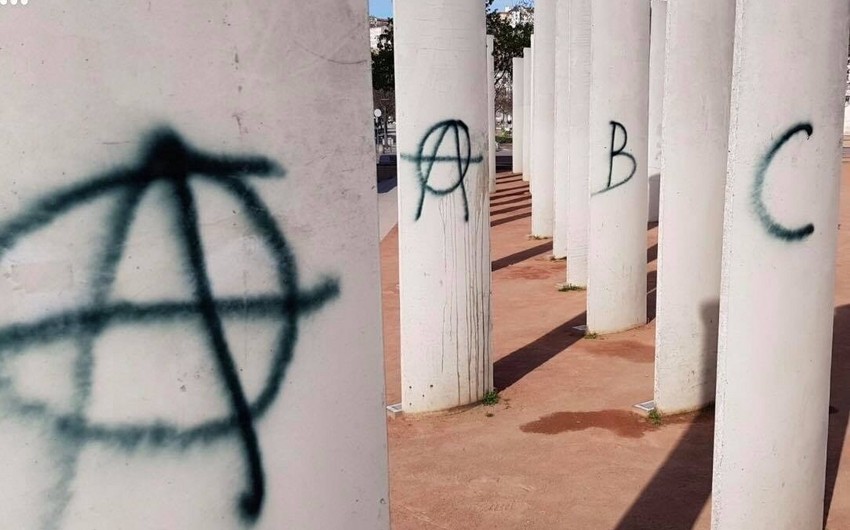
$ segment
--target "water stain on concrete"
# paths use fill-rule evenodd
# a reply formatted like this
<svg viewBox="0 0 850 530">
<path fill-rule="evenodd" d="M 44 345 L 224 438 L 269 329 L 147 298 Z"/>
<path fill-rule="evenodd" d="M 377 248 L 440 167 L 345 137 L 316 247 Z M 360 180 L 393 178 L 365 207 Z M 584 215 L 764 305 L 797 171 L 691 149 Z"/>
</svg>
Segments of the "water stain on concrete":
<svg viewBox="0 0 850 530">
<path fill-rule="evenodd" d="M 650 363 L 654 361 L 655 352 L 652 345 L 630 340 L 622 340 L 614 341 L 600 340 L 589 342 L 586 345 L 588 352 L 594 355 L 611 356 L 638 363 Z"/>
<path fill-rule="evenodd" d="M 536 267 L 523 264 L 523 265 L 514 266 L 510 267 L 503 272 L 503 279 L 540 280 L 548 278 L 551 274 L 549 270 L 544 268 Z"/>
<path fill-rule="evenodd" d="M 648 422 L 646 418 L 634 413 L 621 410 L 603 410 L 588 412 L 558 412 L 544 416 L 537 420 L 521 426 L 520 430 L 527 433 L 546 434 L 552 435 L 567 432 L 581 431 L 592 428 L 601 428 L 611 431 L 620 436 L 630 438 L 642 438 L 646 432 L 659 429 Z"/>
<path fill-rule="evenodd" d="M 608 430 L 622 437 L 631 438 L 641 438 L 648 432 L 657 431 L 665 425 L 688 423 L 697 422 L 701 423 L 706 421 L 694 413 L 663 417 L 660 425 L 656 425 L 650 422 L 645 416 L 628 411 L 614 409 L 610 410 L 575 412 L 571 411 L 559 412 L 544 416 L 537 420 L 521 426 L 520 430 L 527 433 L 555 435 L 567 432 L 573 432 L 596 428 Z M 712 416 L 708 421 L 714 421 Z"/>
</svg>

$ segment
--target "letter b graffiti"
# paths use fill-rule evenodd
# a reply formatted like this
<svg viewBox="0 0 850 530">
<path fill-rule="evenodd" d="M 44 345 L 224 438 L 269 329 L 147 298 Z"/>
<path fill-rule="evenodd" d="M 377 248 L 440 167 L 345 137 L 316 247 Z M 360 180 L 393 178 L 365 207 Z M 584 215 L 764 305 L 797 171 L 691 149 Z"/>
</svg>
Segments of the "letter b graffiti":
<svg viewBox="0 0 850 530">
<path fill-rule="evenodd" d="M 612 120 L 610 123 L 611 127 L 611 140 L 609 156 L 609 169 L 607 178 L 606 187 L 594 193 L 596 195 L 610 191 L 627 183 L 634 177 L 637 169 L 637 165 L 636 160 L 633 155 L 626 151 L 628 140 L 628 134 L 625 126 L 618 122 Z M 614 171 L 615 161 L 618 157 L 627 159 L 631 164 L 631 168 L 626 178 L 615 182 L 614 179 Z M 621 137 L 621 141 L 618 141 L 618 137 Z"/>
</svg>

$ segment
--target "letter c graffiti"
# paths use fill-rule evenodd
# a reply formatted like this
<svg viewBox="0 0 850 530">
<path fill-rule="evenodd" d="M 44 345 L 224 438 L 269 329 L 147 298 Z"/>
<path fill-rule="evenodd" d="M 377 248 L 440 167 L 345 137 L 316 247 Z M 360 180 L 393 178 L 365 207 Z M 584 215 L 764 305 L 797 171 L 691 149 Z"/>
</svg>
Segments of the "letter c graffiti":
<svg viewBox="0 0 850 530">
<path fill-rule="evenodd" d="M 801 132 L 805 132 L 808 139 L 813 133 L 813 127 L 811 123 L 806 122 L 797 124 L 790 128 L 773 144 L 768 152 L 763 158 L 757 169 L 751 195 L 751 202 L 756 215 L 769 234 L 786 242 L 801 241 L 809 237 L 815 230 L 814 225 L 810 223 L 796 228 L 789 228 L 778 222 L 768 211 L 763 199 L 763 191 L 767 171 L 778 151 L 792 138 Z"/>
</svg>

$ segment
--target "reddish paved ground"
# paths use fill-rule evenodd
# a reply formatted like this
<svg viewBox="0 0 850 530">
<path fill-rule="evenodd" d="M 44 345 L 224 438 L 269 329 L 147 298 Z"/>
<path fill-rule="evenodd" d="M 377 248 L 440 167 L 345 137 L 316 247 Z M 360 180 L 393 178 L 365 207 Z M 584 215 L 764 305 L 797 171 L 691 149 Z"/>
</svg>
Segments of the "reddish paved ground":
<svg viewBox="0 0 850 530">
<path fill-rule="evenodd" d="M 669 420 L 657 428 L 633 412 L 632 405 L 652 398 L 654 322 L 642 328 L 594 340 L 583 339 L 572 327 L 584 323 L 585 292 L 557 292 L 555 284 L 564 281 L 565 263 L 550 261 L 551 242 L 530 240 L 530 198 L 520 178 L 503 174 L 492 200 L 493 225 L 492 240 L 495 379 L 503 400 L 494 407 L 476 407 L 459 413 L 421 417 L 404 416 L 389 420 L 392 520 L 394 529 L 582 529 L 709 529 L 713 415 L 711 411 Z M 833 530 L 850 529 L 850 440 L 844 440 L 850 413 L 850 165 L 845 165 L 841 222 L 848 229 L 840 231 L 832 405 L 826 498 L 831 498 L 828 527 Z M 394 229 L 382 243 L 384 319 L 388 403 L 400 402 L 399 369 L 397 235 Z M 653 319 L 657 228 L 648 231 L 650 314 Z"/>
</svg>

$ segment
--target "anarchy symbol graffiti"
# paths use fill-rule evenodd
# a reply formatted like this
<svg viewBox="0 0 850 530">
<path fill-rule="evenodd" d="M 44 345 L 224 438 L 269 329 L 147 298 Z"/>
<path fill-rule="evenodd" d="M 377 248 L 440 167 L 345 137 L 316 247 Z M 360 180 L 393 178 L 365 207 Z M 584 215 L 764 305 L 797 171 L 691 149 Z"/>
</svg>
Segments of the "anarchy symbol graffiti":
<svg viewBox="0 0 850 530">
<path fill-rule="evenodd" d="M 238 437 L 245 465 L 245 486 L 238 498 L 238 510 L 243 520 L 250 525 L 261 515 L 265 494 L 265 479 L 256 425 L 276 400 L 296 347 L 299 320 L 339 295 L 338 281 L 330 278 L 307 290 L 299 287 L 295 256 L 270 211 L 251 186 L 244 182 L 245 177 L 283 177 L 284 169 L 268 158 L 252 156 L 236 157 L 203 153 L 187 145 L 172 129 L 159 129 L 149 135 L 139 163 L 47 195 L 14 218 L 0 225 L 0 257 L 31 234 L 53 223 L 76 208 L 106 196 L 115 199 L 107 225 L 107 235 L 96 257 L 91 292 L 85 307 L 48 315 L 36 321 L 16 323 L 0 329 L 0 401 L 17 414 L 45 422 L 72 450 L 62 468 L 59 499 L 68 498 L 80 452 L 89 443 L 104 444 L 128 452 L 142 446 L 183 450 L 232 436 Z M 95 344 L 101 334 L 113 326 L 153 325 L 182 320 L 198 324 L 226 397 L 230 413 L 188 427 L 157 417 L 144 423 L 105 423 L 92 420 L 87 414 L 96 362 Z M 214 185 L 242 204 L 252 230 L 261 238 L 273 257 L 276 292 L 253 297 L 215 298 L 208 273 L 198 216 L 199 205 L 191 186 L 195 179 Z M 124 254 L 125 243 L 143 196 L 154 186 L 166 187 L 170 201 L 165 210 L 172 212 L 193 298 L 187 301 L 166 300 L 150 303 L 110 302 L 109 295 Z M 71 339 L 75 349 L 72 379 L 74 390 L 70 411 L 20 395 L 3 369 L 7 361 L 33 348 Z M 281 325 L 270 367 L 257 396 L 247 397 L 224 330 L 224 321 L 231 319 L 270 321 Z M 61 521 L 64 505 L 53 509 L 56 520 Z"/>
<path fill-rule="evenodd" d="M 416 164 L 416 173 L 421 190 L 414 221 L 421 219 L 426 194 L 431 194 L 438 197 L 446 196 L 460 190 L 464 207 L 464 220 L 469 221 L 469 209 L 465 181 L 471 165 L 478 164 L 483 161 L 483 155 L 473 156 L 469 130 L 468 126 L 461 120 L 447 120 L 438 123 L 429 129 L 423 137 L 415 155 L 402 155 L 403 159 Z M 431 183 L 435 165 L 450 164 L 454 169 L 454 179 L 448 186 L 438 187 Z M 444 144 L 448 144 L 448 151 L 441 153 Z"/>
</svg>

